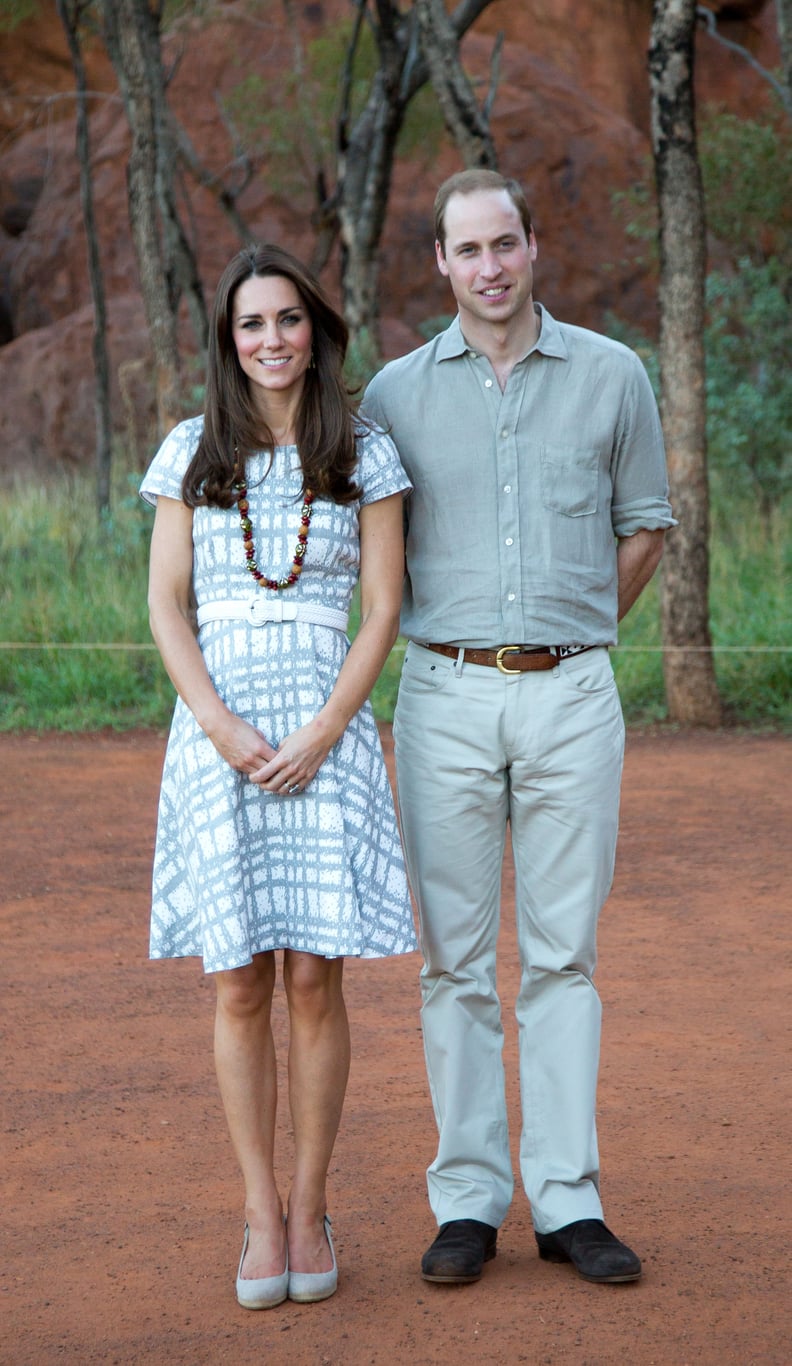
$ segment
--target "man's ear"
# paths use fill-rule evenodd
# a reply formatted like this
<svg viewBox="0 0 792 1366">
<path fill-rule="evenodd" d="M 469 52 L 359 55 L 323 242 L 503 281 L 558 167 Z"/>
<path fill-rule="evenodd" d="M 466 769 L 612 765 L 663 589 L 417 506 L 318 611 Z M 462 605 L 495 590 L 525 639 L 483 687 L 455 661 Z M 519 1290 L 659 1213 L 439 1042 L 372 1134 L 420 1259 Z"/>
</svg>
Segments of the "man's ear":
<svg viewBox="0 0 792 1366">
<path fill-rule="evenodd" d="M 438 268 L 442 275 L 448 277 L 449 271 L 444 255 L 442 246 L 439 240 L 435 240 L 436 259 Z"/>
</svg>

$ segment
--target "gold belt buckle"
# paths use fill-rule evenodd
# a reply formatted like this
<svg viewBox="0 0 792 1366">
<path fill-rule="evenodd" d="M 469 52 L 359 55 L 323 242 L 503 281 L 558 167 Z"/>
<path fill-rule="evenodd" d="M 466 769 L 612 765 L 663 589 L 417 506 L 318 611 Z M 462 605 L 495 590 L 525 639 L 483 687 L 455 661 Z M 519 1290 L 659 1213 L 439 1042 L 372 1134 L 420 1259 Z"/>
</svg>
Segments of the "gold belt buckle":
<svg viewBox="0 0 792 1366">
<path fill-rule="evenodd" d="M 512 653 L 521 653 L 521 647 L 517 645 L 507 645 L 498 649 L 496 655 L 496 666 L 501 673 L 508 675 L 515 675 L 522 671 L 515 669 L 511 669 L 505 666 L 502 661 L 504 655 Z"/>
</svg>

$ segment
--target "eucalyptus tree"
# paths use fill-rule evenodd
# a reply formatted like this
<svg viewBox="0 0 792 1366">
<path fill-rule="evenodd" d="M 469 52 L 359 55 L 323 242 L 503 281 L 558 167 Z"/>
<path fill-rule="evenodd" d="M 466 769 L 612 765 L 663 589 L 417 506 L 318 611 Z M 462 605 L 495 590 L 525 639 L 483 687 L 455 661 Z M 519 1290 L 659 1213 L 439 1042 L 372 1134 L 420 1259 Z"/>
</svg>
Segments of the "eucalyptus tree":
<svg viewBox="0 0 792 1366">
<path fill-rule="evenodd" d="M 681 723 L 714 727 L 721 722 L 721 705 L 715 676 L 709 620 L 709 495 L 707 471 L 705 362 L 704 349 L 706 246 L 704 199 L 697 150 L 693 77 L 697 7 L 694 0 L 655 0 L 649 54 L 651 101 L 651 129 L 659 214 L 660 407 L 667 448 L 672 504 L 680 524 L 667 537 L 661 584 L 661 605 L 665 685 L 670 719 Z"/>
<path fill-rule="evenodd" d="M 205 349 L 207 334 L 206 306 L 194 253 L 184 230 L 177 209 L 174 181 L 177 159 L 175 126 L 167 104 L 161 40 L 164 0 L 101 0 L 104 40 L 119 83 L 129 125 L 131 146 L 127 169 L 127 186 L 130 224 L 138 267 L 143 302 L 154 356 L 158 429 L 164 435 L 182 416 L 181 364 L 176 321 L 181 298 L 186 298 L 199 347 Z"/>
<path fill-rule="evenodd" d="M 57 0 L 57 9 L 66 37 L 75 80 L 76 98 L 76 147 L 80 173 L 80 193 L 87 248 L 89 278 L 93 303 L 94 319 L 92 344 L 95 380 L 96 478 L 96 501 L 100 515 L 109 511 L 111 496 L 112 426 L 110 398 L 110 376 L 107 342 L 105 290 L 99 248 L 91 167 L 91 149 L 88 110 L 88 89 L 82 47 L 83 25 L 93 0 Z"/>
<path fill-rule="evenodd" d="M 458 140 L 465 164 L 494 164 L 494 149 L 487 129 L 491 100 L 479 111 L 472 88 L 461 68 L 459 41 L 493 0 L 462 0 L 449 14 L 437 0 L 418 0 L 405 7 L 396 0 L 353 0 L 354 20 L 340 83 L 341 93 L 336 136 L 335 184 L 325 190 L 317 215 L 331 229 L 325 240 L 340 239 L 343 310 L 353 338 L 375 337 L 378 317 L 378 256 L 386 215 L 398 137 L 411 99 L 431 79 L 452 135 Z M 373 35 L 378 59 L 363 108 L 353 117 L 351 102 L 353 68 L 365 25 Z"/>
</svg>

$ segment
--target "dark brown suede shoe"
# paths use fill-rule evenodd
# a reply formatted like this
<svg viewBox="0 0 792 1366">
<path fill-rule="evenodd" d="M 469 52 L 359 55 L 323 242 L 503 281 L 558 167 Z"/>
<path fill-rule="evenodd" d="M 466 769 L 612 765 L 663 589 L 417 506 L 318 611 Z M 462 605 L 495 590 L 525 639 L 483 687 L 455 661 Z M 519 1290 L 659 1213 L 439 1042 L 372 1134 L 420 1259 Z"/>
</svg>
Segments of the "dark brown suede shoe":
<svg viewBox="0 0 792 1366">
<path fill-rule="evenodd" d="M 460 1219 L 441 1224 L 437 1237 L 422 1258 L 421 1273 L 425 1280 L 438 1283 L 471 1283 L 480 1279 L 485 1262 L 496 1256 L 497 1229 L 485 1223 L 472 1219 Z"/>
<path fill-rule="evenodd" d="M 553 1262 L 571 1262 L 582 1277 L 592 1282 L 605 1283 L 618 1283 L 634 1281 L 640 1278 L 642 1269 L 639 1257 L 615 1236 L 600 1219 L 578 1220 L 548 1234 L 535 1234 L 541 1259 Z"/>
</svg>

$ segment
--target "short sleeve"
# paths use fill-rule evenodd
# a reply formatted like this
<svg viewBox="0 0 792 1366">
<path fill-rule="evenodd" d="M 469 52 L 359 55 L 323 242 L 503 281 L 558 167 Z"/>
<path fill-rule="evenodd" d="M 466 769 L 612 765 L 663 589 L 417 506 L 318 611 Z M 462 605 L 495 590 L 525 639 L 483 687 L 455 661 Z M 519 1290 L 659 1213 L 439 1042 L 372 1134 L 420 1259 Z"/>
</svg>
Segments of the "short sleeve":
<svg viewBox="0 0 792 1366">
<path fill-rule="evenodd" d="M 362 506 L 378 501 L 397 493 L 405 494 L 411 491 L 412 486 L 403 468 L 396 448 L 390 436 L 378 429 L 366 432 L 358 437 L 358 456 L 357 479 L 363 490 L 360 502 Z"/>
<path fill-rule="evenodd" d="M 168 434 L 154 458 L 141 483 L 139 493 L 146 502 L 155 505 L 159 496 L 182 500 L 182 483 L 185 473 L 197 447 L 203 427 L 203 417 L 195 417 L 180 423 Z"/>
</svg>

